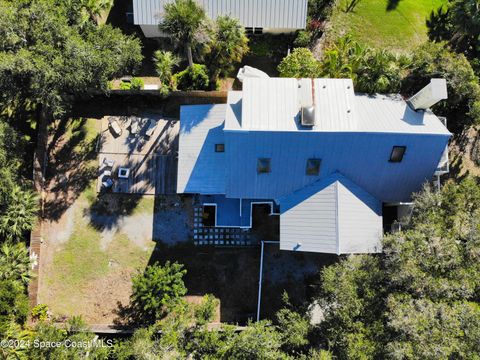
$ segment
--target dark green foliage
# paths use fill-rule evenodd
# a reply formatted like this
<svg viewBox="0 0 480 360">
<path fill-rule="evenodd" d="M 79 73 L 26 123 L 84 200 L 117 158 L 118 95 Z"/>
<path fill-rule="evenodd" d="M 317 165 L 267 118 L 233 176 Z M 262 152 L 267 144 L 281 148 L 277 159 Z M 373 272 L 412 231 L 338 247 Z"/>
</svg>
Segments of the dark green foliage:
<svg viewBox="0 0 480 360">
<path fill-rule="evenodd" d="M 386 236 L 384 240 L 384 254 L 351 256 L 323 271 L 322 293 L 319 300 L 323 305 L 326 320 L 321 324 L 322 334 L 339 358 L 362 358 L 427 359 L 450 358 L 470 359 L 479 353 L 480 319 L 479 293 L 480 287 L 480 234 L 478 224 L 480 216 L 480 187 L 473 179 L 466 179 L 458 185 L 449 182 L 439 193 L 427 188 L 415 198 L 415 206 L 411 220 L 403 231 Z"/>
<path fill-rule="evenodd" d="M 308 3 L 308 16 L 313 19 L 318 20 L 324 20 L 328 18 L 331 13 L 335 0 L 309 0 Z"/>
<path fill-rule="evenodd" d="M 201 34 L 205 29 L 206 14 L 204 9 L 194 0 L 176 0 L 173 2 L 167 3 L 164 8 L 165 13 L 162 21 L 159 25 L 160 30 L 170 35 L 177 45 L 184 48 L 186 57 L 190 66 L 194 65 L 193 64 L 192 47 L 202 42 L 198 40 L 203 37 Z"/>
<path fill-rule="evenodd" d="M 107 25 L 81 27 L 71 23 L 65 7 L 53 6 L 51 0 L 13 1 L 0 0 L 0 7 L 0 71 L 0 113 L 12 116 L 16 112 L 23 111 L 26 103 L 32 108 L 41 104 L 43 112 L 56 116 L 63 114 L 75 96 L 84 95 L 92 90 L 108 91 L 108 81 L 114 77 L 130 72 L 142 59 L 140 42 L 135 38 L 123 35 L 120 30 Z"/>
<path fill-rule="evenodd" d="M 419 90 L 429 82 L 431 78 L 439 77 L 447 80 L 449 98 L 441 102 L 433 108 L 437 113 L 448 117 L 449 123 L 456 130 L 464 125 L 480 123 L 480 86 L 472 68 L 468 61 L 464 55 L 454 53 L 442 44 L 429 43 L 420 47 L 414 52 L 409 74 L 403 81 L 402 91 L 406 94 L 412 94 Z"/>
<path fill-rule="evenodd" d="M 164 266 L 157 264 L 147 267 L 143 273 L 138 273 L 132 280 L 132 303 L 137 314 L 143 321 L 152 323 L 166 315 L 168 310 L 178 304 L 187 291 L 183 281 L 183 277 L 186 272 L 181 264 L 176 263 L 171 263 L 167 261 Z"/>
<path fill-rule="evenodd" d="M 0 247 L 0 280 L 15 280 L 27 285 L 32 275 L 31 272 L 31 263 L 28 250 L 23 242 L 14 243 L 10 242 L 5 242 Z"/>
<path fill-rule="evenodd" d="M 248 43 L 248 39 L 245 34 L 245 30 L 237 19 L 227 16 L 218 16 L 213 26 L 213 32 L 206 56 L 206 63 L 210 72 L 210 83 L 214 84 L 217 80 L 219 76 L 226 76 L 234 69 L 237 64 L 241 62 L 243 57 L 249 50 Z"/>
<path fill-rule="evenodd" d="M 429 35 L 432 40 L 437 41 L 448 41 L 457 52 L 466 54 L 468 58 L 473 59 L 477 58 L 480 54 L 480 8 L 477 0 L 450 0 L 447 4 L 436 11 L 431 13 L 430 18 L 426 21 L 429 28 Z"/>
<path fill-rule="evenodd" d="M 28 297 L 27 297 L 24 285 L 13 279 L 2 279 L 0 282 L 0 333 L 3 334 L 5 330 L 4 327 L 8 325 L 12 320 L 20 325 L 24 324 L 28 315 Z"/>
<path fill-rule="evenodd" d="M 193 64 L 193 66 L 189 66 L 184 70 L 174 75 L 173 79 L 178 89 L 186 91 L 193 90 L 209 90 L 209 78 L 206 66 L 198 64 Z"/>
</svg>

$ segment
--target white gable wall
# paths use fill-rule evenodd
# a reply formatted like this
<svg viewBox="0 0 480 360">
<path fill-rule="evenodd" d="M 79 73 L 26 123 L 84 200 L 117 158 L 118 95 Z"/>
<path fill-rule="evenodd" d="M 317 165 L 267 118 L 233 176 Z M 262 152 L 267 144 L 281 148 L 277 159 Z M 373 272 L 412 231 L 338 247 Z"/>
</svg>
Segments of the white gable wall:
<svg viewBox="0 0 480 360">
<path fill-rule="evenodd" d="M 351 253 L 372 253 L 380 251 L 380 241 L 383 231 L 383 225 L 381 211 L 381 203 L 370 195 L 357 186 L 353 185 L 348 189 L 342 183 L 338 182 L 338 208 L 339 242 L 338 251 L 340 254 Z"/>
</svg>

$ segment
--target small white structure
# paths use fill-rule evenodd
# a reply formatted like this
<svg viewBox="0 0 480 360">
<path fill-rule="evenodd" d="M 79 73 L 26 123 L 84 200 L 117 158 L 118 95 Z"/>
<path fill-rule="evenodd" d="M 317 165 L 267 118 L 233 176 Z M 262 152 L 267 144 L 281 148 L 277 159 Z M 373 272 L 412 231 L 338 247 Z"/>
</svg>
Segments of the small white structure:
<svg viewBox="0 0 480 360">
<path fill-rule="evenodd" d="M 241 23 L 246 29 L 247 33 L 261 34 L 262 33 L 287 33 L 306 28 L 307 12 L 307 0 L 221 0 L 196 0 L 202 6 L 203 6 L 207 14 L 211 19 L 215 19 L 219 16 L 228 15 L 239 19 Z M 134 24 L 140 26 L 146 38 L 161 37 L 165 36 L 157 27 L 162 18 L 164 10 L 164 5 L 174 0 L 133 0 L 133 12 Z"/>
<path fill-rule="evenodd" d="M 237 74 L 237 78 L 241 83 L 246 78 L 269 78 L 269 75 L 262 71 L 258 69 L 249 66 L 245 66 L 241 68 L 240 68 Z"/>
<path fill-rule="evenodd" d="M 416 94 L 407 101 L 410 106 L 415 110 L 426 110 L 437 103 L 448 98 L 447 88 L 447 84 L 445 79 L 431 79 L 431 82 Z"/>
</svg>

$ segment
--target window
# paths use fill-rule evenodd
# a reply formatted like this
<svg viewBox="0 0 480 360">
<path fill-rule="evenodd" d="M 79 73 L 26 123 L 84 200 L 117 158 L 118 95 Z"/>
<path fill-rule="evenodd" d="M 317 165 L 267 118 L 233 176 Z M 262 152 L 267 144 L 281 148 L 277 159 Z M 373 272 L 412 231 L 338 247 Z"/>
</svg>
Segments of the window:
<svg viewBox="0 0 480 360">
<path fill-rule="evenodd" d="M 321 162 L 321 159 L 318 159 L 312 158 L 307 160 L 306 169 L 306 175 L 312 175 L 314 176 L 319 175 Z"/>
<path fill-rule="evenodd" d="M 270 158 L 259 158 L 257 161 L 257 173 L 261 174 L 264 173 L 270 173 L 271 170 L 270 165 Z"/>
<path fill-rule="evenodd" d="M 389 161 L 392 162 L 401 162 L 403 159 L 404 155 L 406 151 L 406 146 L 393 146 Z"/>
<path fill-rule="evenodd" d="M 263 28 L 254 28 L 254 32 L 252 32 L 256 35 L 259 35 L 263 33 Z"/>
<path fill-rule="evenodd" d="M 254 33 L 254 31 L 253 27 L 245 27 L 245 33 L 248 35 L 250 35 Z"/>
<path fill-rule="evenodd" d="M 215 144 L 215 152 L 224 152 L 225 150 L 225 144 L 221 143 L 222 144 Z"/>
</svg>

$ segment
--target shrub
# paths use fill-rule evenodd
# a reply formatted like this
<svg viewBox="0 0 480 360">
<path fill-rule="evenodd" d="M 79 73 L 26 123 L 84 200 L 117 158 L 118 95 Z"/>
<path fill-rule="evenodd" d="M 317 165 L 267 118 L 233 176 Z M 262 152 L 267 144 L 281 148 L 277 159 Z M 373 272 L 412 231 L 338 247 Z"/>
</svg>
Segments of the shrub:
<svg viewBox="0 0 480 360">
<path fill-rule="evenodd" d="M 208 90 L 209 84 L 209 78 L 206 66 L 198 64 L 194 64 L 193 66 L 189 66 L 184 70 L 174 75 L 174 81 L 177 85 L 178 89 L 187 91 L 190 90 Z"/>
<path fill-rule="evenodd" d="M 278 67 L 279 72 L 281 77 L 290 77 L 299 78 L 318 77 L 320 69 L 320 65 L 313 55 L 309 49 L 305 48 L 295 48 L 293 52 L 284 58 L 281 62 Z"/>
<path fill-rule="evenodd" d="M 28 315 L 28 298 L 26 294 L 24 286 L 20 282 L 13 280 L 0 280 L 0 324 L 4 324 L 13 320 L 14 321 L 19 324 L 24 324 Z"/>
<path fill-rule="evenodd" d="M 119 86 L 120 90 L 139 90 L 143 89 L 144 85 L 144 83 L 143 79 L 135 77 L 134 77 L 129 81 L 122 81 Z"/>
<path fill-rule="evenodd" d="M 213 320 L 217 306 L 218 306 L 219 302 L 212 294 L 208 294 L 203 297 L 202 303 L 198 305 L 195 309 L 195 317 L 199 325 L 203 325 L 208 323 Z"/>
<path fill-rule="evenodd" d="M 143 89 L 144 85 L 144 83 L 143 79 L 135 77 L 131 79 L 131 89 L 134 90 L 139 90 Z"/>
<path fill-rule="evenodd" d="M 168 260 L 163 267 L 157 263 L 147 267 L 143 273 L 140 273 L 133 277 L 132 282 L 133 291 L 132 294 L 132 303 L 137 316 L 143 321 L 152 323 L 166 315 L 169 309 L 175 306 L 186 293 L 187 291 L 183 281 L 183 277 L 186 272 L 181 264 L 176 263 L 170 263 Z"/>
<path fill-rule="evenodd" d="M 32 309 L 31 314 L 32 318 L 36 319 L 40 321 L 44 321 L 48 320 L 48 306 L 45 304 L 38 304 Z"/>
<path fill-rule="evenodd" d="M 294 46 L 297 47 L 305 47 L 305 48 L 310 46 L 312 39 L 312 35 L 309 31 L 303 30 L 301 30 L 297 32 L 297 35 L 294 41 Z"/>
</svg>

